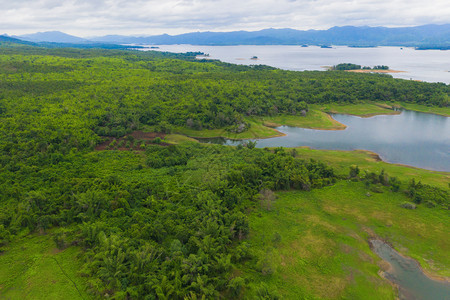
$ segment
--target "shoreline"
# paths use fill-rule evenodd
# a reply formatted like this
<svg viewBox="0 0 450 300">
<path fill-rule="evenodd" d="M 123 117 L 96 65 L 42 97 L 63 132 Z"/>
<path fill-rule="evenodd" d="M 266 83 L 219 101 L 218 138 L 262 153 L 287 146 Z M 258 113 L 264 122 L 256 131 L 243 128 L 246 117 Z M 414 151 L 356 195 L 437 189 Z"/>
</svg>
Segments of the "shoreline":
<svg viewBox="0 0 450 300">
<path fill-rule="evenodd" d="M 361 114 L 361 115 L 354 114 L 348 113 L 343 113 L 334 111 L 330 111 L 326 113 L 329 114 L 337 114 L 354 116 L 362 118 L 369 118 L 374 116 L 383 115 L 397 115 L 401 114 L 401 111 L 394 111 L 391 113 L 386 112 L 374 113 Z M 333 119 L 334 121 L 338 122 L 337 120 Z"/>
<path fill-rule="evenodd" d="M 406 107 L 401 104 L 393 103 L 395 104 L 391 107 L 393 108 L 406 110 L 418 112 L 422 113 L 431 114 L 448 117 L 450 117 L 450 115 L 445 113 L 433 112 L 425 111 L 412 108 L 408 108 Z"/>
</svg>

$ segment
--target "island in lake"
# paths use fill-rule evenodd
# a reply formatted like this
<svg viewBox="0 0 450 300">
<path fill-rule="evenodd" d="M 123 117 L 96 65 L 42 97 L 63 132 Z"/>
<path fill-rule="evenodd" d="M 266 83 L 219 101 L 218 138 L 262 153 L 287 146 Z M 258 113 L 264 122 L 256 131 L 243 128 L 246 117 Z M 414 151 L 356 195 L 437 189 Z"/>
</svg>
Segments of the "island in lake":
<svg viewBox="0 0 450 300">
<path fill-rule="evenodd" d="M 384 65 L 377 65 L 373 67 L 363 66 L 355 64 L 349 63 L 343 63 L 327 68 L 330 70 L 345 71 L 359 73 L 400 73 L 405 71 L 391 70 L 388 66 Z"/>
</svg>

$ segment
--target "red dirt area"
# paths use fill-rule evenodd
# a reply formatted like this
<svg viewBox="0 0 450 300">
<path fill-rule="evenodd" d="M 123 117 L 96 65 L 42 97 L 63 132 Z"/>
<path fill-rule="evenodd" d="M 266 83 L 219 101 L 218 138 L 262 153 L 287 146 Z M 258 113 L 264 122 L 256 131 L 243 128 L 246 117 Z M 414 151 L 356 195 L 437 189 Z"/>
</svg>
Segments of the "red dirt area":
<svg viewBox="0 0 450 300">
<path fill-rule="evenodd" d="M 143 151 L 146 149 L 141 147 L 142 142 L 146 145 L 151 144 L 163 146 L 167 146 L 171 144 L 163 142 L 157 143 L 153 143 L 154 139 L 158 137 L 162 140 L 165 138 L 166 134 L 162 133 L 136 131 L 132 132 L 132 133 L 119 138 L 112 137 L 108 136 L 103 136 L 103 141 L 94 148 L 98 151 L 107 150 L 112 150 L 127 151 L 134 150 L 139 151 Z M 116 141 L 112 147 L 111 145 L 115 139 Z M 128 148 L 127 146 L 128 141 L 130 145 Z"/>
</svg>

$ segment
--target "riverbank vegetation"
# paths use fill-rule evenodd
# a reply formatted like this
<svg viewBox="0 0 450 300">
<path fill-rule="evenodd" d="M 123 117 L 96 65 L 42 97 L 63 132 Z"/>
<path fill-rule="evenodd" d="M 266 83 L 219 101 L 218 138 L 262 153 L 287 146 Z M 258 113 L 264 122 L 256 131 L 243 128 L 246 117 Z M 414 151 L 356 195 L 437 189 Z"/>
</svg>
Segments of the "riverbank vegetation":
<svg viewBox="0 0 450 300">
<path fill-rule="evenodd" d="M 290 195 L 306 207 L 293 207 L 298 219 L 310 223 L 328 215 L 327 207 L 347 207 L 353 200 L 363 216 L 373 208 L 376 212 L 385 204 L 397 229 L 395 214 L 418 214 L 419 221 L 432 227 L 448 208 L 448 192 L 441 181 L 435 185 L 433 176 L 444 178 L 446 174 L 432 173 L 424 183 L 401 175 L 404 169 L 396 169 L 399 175 L 360 166 L 342 166 L 309 157 L 291 149 L 256 149 L 254 143 L 236 147 L 199 144 L 185 136 L 267 137 L 278 133 L 262 123 L 285 122 L 303 126 L 320 118 L 332 122 L 318 107 L 333 107 L 337 102 L 347 105 L 370 101 L 389 104 L 394 101 L 447 108 L 449 87 L 445 85 L 398 80 L 383 75 L 328 72 L 289 72 L 262 66 L 246 67 L 205 60 L 195 61 L 195 54 L 103 50 L 56 49 L 3 45 L 0 57 L 0 253 L 0 297 L 40 299 L 47 295 L 63 298 L 79 298 L 162 299 L 243 298 L 271 294 L 275 282 L 279 282 L 281 295 L 286 295 L 278 272 L 266 265 L 264 253 L 270 253 L 258 244 L 266 238 L 258 227 L 256 217 L 278 211 L 277 219 L 284 219 L 283 213 L 276 205 L 289 204 Z M 311 275 L 292 288 L 320 298 L 320 282 L 330 274 L 339 274 L 340 278 L 354 274 L 357 282 L 372 278 L 378 269 L 373 256 L 358 273 L 351 268 L 339 270 L 336 261 L 329 262 L 320 248 L 305 258 L 300 250 L 292 259 L 305 261 L 304 266 L 313 266 Z M 448 267 L 448 244 L 434 244 L 440 232 L 427 237 L 438 253 L 433 258 L 439 266 Z M 395 235 L 388 228 L 376 229 L 383 221 L 367 222 L 360 223 L 383 236 Z M 287 227 L 280 227 L 280 232 L 269 237 L 276 243 L 288 242 Z M 320 206 L 323 192 L 332 202 L 335 188 L 345 193 L 328 206 Z M 422 252 L 420 244 L 410 248 L 412 257 L 428 259 L 431 254 Z M 302 230 L 292 231 L 306 241 L 312 237 L 308 225 Z M 393 295 L 393 289 L 376 279 L 382 295 Z M 318 230 L 339 247 L 340 235 Z M 397 205 L 400 200 L 415 204 L 416 210 L 408 210 Z M 344 213 L 357 224 L 357 211 L 346 209 Z M 340 297 L 343 285 L 337 280 L 335 296 Z M 367 252 L 367 247 L 358 239 L 360 244 L 350 244 Z M 428 264 L 430 271 L 445 274 Z M 414 234 L 402 229 L 405 236 Z M 257 287 L 253 278 L 262 282 Z"/>
</svg>

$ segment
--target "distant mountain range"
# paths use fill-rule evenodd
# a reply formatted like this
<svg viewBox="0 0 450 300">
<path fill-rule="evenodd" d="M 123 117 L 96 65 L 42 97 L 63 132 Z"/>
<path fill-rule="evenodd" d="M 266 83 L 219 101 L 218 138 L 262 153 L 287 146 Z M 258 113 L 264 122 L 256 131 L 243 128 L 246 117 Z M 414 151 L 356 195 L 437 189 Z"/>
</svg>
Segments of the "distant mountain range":
<svg viewBox="0 0 450 300">
<path fill-rule="evenodd" d="M 360 27 L 349 26 L 339 27 L 333 27 L 327 30 L 309 30 L 305 31 L 290 29 L 266 29 L 258 31 L 210 32 L 196 32 L 177 35 L 170 35 L 166 34 L 160 35 L 136 37 L 132 36 L 110 35 L 85 39 L 56 31 L 30 34 L 15 37 L 26 41 L 81 44 L 86 43 L 141 44 L 182 44 L 205 45 L 336 45 L 359 46 L 411 46 L 415 47 L 445 49 L 450 47 L 450 24 L 443 25 L 427 25 L 412 27 L 393 28 L 381 27 L 370 27 L 366 26 Z"/>
<path fill-rule="evenodd" d="M 36 42 L 33 42 L 5 35 L 0 35 L 0 44 L 4 43 L 9 44 L 18 44 L 38 47 L 55 48 L 68 48 L 66 47 L 74 48 L 91 49 L 95 48 L 100 49 L 109 49 L 126 50 L 131 48 L 129 46 L 107 43 L 96 42 L 85 40 L 79 43 L 79 38 L 75 37 L 74 42 L 70 42 L 70 40 L 67 36 L 71 36 L 64 34 L 58 34 L 59 37 L 65 35 L 64 42 L 39 41 L 38 39 L 35 39 Z M 140 46 L 133 46 L 132 48 L 140 48 Z M 56 39 L 52 39 L 50 40 L 57 41 Z"/>
<path fill-rule="evenodd" d="M 13 36 L 15 37 L 24 40 L 32 42 L 43 42 L 66 43 L 80 43 L 93 42 L 82 38 L 71 35 L 58 31 L 49 31 L 45 32 L 40 32 L 32 34 L 28 34 L 19 36 Z"/>
</svg>

